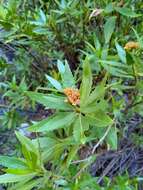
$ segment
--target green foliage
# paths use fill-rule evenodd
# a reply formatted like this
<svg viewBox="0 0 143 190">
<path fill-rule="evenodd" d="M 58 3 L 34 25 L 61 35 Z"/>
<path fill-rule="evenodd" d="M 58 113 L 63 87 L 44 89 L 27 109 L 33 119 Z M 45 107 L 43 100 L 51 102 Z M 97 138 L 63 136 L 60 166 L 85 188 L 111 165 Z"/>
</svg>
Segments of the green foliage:
<svg viewBox="0 0 143 190">
<path fill-rule="evenodd" d="M 17 189 L 24 190 L 84 190 L 82 189 L 116 190 L 120 189 L 137 190 L 137 185 L 141 178 L 131 179 L 126 175 L 116 177 L 112 181 L 106 177 L 102 187 L 98 183 L 98 179 L 90 175 L 88 167 L 96 158 L 96 148 L 102 151 L 102 147 L 117 151 L 118 145 L 118 140 L 123 136 L 122 132 L 118 127 L 132 115 L 136 113 L 143 116 L 143 86 L 142 82 L 143 72 L 142 56 L 143 40 L 142 34 L 143 30 L 142 14 L 140 10 L 142 6 L 142 1 L 137 2 L 130 0 L 118 2 L 87 0 L 89 1 L 69 0 L 53 0 L 55 1 L 37 0 L 32 1 L 10 0 L 6 1 L 2 1 L 0 7 L 0 42 L 4 51 L 1 56 L 0 50 L 0 96 L 5 103 L 0 103 L 0 107 L 5 108 L 5 114 L 0 117 L 0 122 L 9 129 L 20 125 L 21 119 L 17 111 L 32 108 L 36 108 L 36 105 L 41 105 L 47 110 L 52 111 L 52 115 L 37 121 L 32 121 L 28 130 L 36 137 L 31 139 L 16 131 L 16 136 L 21 145 L 21 151 L 13 157 L 0 155 L 0 164 L 3 168 L 0 178 L 0 183 L 6 185 L 8 190 L 13 190 Z M 80 151 L 86 146 L 92 149 L 90 154 L 81 159 Z M 134 42 L 135 47 L 125 48 L 128 42 Z M 137 138 L 141 141 L 136 135 L 132 137 Z"/>
<path fill-rule="evenodd" d="M 73 133 L 75 138 L 77 142 L 85 143 L 87 138 L 84 133 L 92 127 L 95 128 L 101 127 L 105 128 L 113 124 L 112 118 L 108 116 L 108 101 L 104 100 L 106 88 L 105 85 L 106 79 L 94 89 L 92 91 L 92 75 L 90 65 L 87 58 L 83 64 L 83 70 L 82 81 L 80 91 L 80 105 L 74 105 L 69 102 L 65 102 L 66 98 L 64 95 L 64 91 L 61 90 L 62 95 L 59 94 L 58 91 L 54 94 L 47 95 L 42 94 L 35 92 L 27 92 L 27 95 L 33 100 L 37 101 L 42 104 L 51 109 L 55 108 L 59 111 L 54 115 L 35 124 L 29 129 L 32 131 L 40 132 L 49 131 L 54 131 L 55 129 L 64 128 L 65 132 L 68 136 L 72 135 L 71 131 L 68 127 L 73 128 Z M 71 80 L 74 81 L 73 75 L 69 75 L 68 80 L 69 78 L 69 86 L 66 77 L 62 77 L 62 84 L 67 84 L 66 88 L 67 87 L 74 88 L 71 85 Z M 50 100 L 50 96 L 55 98 L 55 104 L 47 100 Z M 55 87 L 55 83 L 53 83 L 53 79 L 51 77 L 53 86 Z M 65 103 L 58 104 L 61 100 Z M 97 136 L 93 137 L 91 138 L 97 138 Z M 71 73 L 70 69 L 68 73 Z M 68 112 L 66 111 L 68 107 Z M 64 68 L 64 65 L 61 66 Z M 59 82 L 60 86 L 63 86 L 60 84 Z M 88 138 L 90 138 L 90 134 Z M 70 67 L 65 66 L 68 68 Z M 101 107 L 104 106 L 106 107 Z"/>
</svg>

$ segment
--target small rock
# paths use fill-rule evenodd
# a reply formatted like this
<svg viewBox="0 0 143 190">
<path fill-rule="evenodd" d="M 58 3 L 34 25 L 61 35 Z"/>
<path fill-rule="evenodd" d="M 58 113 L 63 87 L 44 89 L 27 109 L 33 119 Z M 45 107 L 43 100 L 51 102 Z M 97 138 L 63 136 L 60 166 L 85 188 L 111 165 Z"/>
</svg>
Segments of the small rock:
<svg viewBox="0 0 143 190">
<path fill-rule="evenodd" d="M 29 137 L 31 137 L 31 133 L 32 132 L 28 131 L 29 124 L 27 123 L 22 123 L 20 127 L 19 128 L 19 132 L 23 135 Z"/>
<path fill-rule="evenodd" d="M 0 184 L 0 190 L 4 190 L 4 189 Z"/>
</svg>

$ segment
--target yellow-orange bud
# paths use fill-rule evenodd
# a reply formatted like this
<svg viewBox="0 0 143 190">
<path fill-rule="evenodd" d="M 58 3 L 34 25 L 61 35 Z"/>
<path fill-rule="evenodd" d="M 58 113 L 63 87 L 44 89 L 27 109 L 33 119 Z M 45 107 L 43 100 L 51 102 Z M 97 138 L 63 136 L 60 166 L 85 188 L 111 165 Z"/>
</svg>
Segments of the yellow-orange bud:
<svg viewBox="0 0 143 190">
<path fill-rule="evenodd" d="M 139 48 L 139 43 L 137 42 L 131 41 L 127 43 L 126 43 L 124 47 L 124 49 L 128 50 L 135 49 Z"/>
<path fill-rule="evenodd" d="M 80 103 L 80 94 L 78 89 L 70 88 L 65 88 L 64 91 L 65 96 L 66 95 L 69 102 L 70 103 L 73 105 L 79 105 Z"/>
</svg>

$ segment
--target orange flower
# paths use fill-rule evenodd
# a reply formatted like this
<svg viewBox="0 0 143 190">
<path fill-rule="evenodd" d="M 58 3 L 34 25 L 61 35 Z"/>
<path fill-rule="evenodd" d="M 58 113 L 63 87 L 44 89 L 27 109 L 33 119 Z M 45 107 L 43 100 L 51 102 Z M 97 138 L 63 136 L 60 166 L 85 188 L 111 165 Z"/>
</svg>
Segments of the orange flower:
<svg viewBox="0 0 143 190">
<path fill-rule="evenodd" d="M 131 41 L 127 43 L 126 43 L 124 47 L 124 49 L 128 50 L 135 49 L 139 48 L 139 43 L 137 42 Z"/>
<path fill-rule="evenodd" d="M 65 88 L 64 91 L 65 96 L 66 95 L 69 102 L 70 103 L 75 106 L 75 105 L 79 105 L 80 103 L 80 94 L 78 89 L 70 88 Z"/>
</svg>

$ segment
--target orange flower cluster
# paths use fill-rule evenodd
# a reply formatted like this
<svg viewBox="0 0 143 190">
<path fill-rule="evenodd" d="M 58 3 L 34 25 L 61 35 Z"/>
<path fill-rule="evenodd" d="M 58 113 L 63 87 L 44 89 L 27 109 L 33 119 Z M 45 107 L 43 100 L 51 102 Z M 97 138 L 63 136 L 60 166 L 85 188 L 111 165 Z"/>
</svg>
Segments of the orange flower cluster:
<svg viewBox="0 0 143 190">
<path fill-rule="evenodd" d="M 65 96 L 66 95 L 69 102 L 70 103 L 75 106 L 75 105 L 79 105 L 80 103 L 80 94 L 78 89 L 70 88 L 65 88 L 64 91 Z"/>
<path fill-rule="evenodd" d="M 128 50 L 135 49 L 139 48 L 139 43 L 137 42 L 131 41 L 127 43 L 126 43 L 124 47 L 124 49 Z"/>
</svg>

